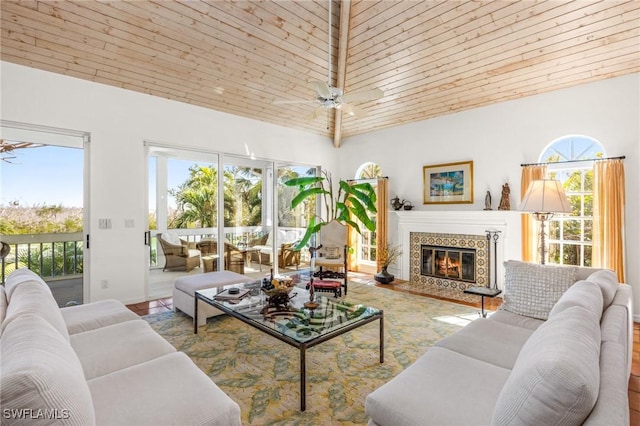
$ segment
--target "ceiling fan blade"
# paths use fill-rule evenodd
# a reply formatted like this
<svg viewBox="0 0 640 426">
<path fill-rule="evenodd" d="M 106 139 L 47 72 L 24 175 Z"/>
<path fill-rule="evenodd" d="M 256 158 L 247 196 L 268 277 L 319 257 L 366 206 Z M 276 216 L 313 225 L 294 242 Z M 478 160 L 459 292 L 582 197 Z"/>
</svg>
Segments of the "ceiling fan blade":
<svg viewBox="0 0 640 426">
<path fill-rule="evenodd" d="M 312 81 L 311 84 L 315 90 L 317 94 L 323 98 L 327 99 L 332 97 L 332 94 L 330 89 L 327 83 L 318 81 Z"/>
<path fill-rule="evenodd" d="M 321 106 L 317 108 L 307 117 L 308 122 L 309 121 L 312 121 L 318 118 L 321 114 L 324 109 L 325 108 Z"/>
<path fill-rule="evenodd" d="M 339 107 L 346 115 L 356 117 L 356 118 L 365 116 L 368 113 L 365 110 L 354 105 L 348 103 L 344 103 L 339 106 Z"/>
<path fill-rule="evenodd" d="M 342 100 L 347 103 L 362 102 L 371 101 L 379 99 L 384 96 L 384 92 L 380 89 L 376 88 L 371 90 L 349 93 L 342 96 Z"/>
<path fill-rule="evenodd" d="M 313 103 L 317 103 L 317 101 L 315 100 L 276 100 L 271 103 L 275 105 L 286 104 L 302 104 Z"/>
</svg>

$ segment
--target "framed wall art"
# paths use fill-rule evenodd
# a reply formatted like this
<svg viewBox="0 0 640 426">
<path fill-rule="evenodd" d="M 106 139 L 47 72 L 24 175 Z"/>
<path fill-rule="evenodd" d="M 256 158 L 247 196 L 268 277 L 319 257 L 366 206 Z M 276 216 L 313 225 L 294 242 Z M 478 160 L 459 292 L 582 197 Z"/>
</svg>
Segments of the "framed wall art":
<svg viewBox="0 0 640 426">
<path fill-rule="evenodd" d="M 436 204 L 473 203 L 473 161 L 461 162 L 423 166 L 423 204 Z"/>
</svg>

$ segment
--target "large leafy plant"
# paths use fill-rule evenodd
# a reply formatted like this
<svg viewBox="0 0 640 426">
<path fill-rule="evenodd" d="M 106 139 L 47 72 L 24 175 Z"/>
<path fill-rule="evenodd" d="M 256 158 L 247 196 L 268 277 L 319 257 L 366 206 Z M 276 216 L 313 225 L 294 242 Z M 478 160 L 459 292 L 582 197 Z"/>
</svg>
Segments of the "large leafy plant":
<svg viewBox="0 0 640 426">
<path fill-rule="evenodd" d="M 352 226 L 358 233 L 362 233 L 358 222 L 353 220 L 352 217 L 357 218 L 361 224 L 371 231 L 375 231 L 377 225 L 370 217 L 370 213 L 377 213 L 375 188 L 368 182 L 351 184 L 342 180 L 338 182 L 337 194 L 334 194 L 332 178 L 329 172 L 322 170 L 320 176 L 297 177 L 284 182 L 286 186 L 299 187 L 299 193 L 291 202 L 291 209 L 295 208 L 304 201 L 318 196 L 322 197 L 325 210 L 324 218 L 312 217 L 309 222 L 305 234 L 295 249 L 299 249 L 305 246 L 313 235 L 320 231 L 322 227 L 333 220 Z"/>
</svg>

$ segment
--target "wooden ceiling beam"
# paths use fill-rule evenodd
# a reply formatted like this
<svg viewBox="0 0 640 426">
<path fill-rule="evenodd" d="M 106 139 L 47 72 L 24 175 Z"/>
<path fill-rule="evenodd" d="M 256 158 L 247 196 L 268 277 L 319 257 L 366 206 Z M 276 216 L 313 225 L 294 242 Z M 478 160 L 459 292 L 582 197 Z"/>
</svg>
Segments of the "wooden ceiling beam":
<svg viewBox="0 0 640 426">
<path fill-rule="evenodd" d="M 340 17 L 337 62 L 337 77 L 336 86 L 344 90 L 346 83 L 346 72 L 348 48 L 351 4 L 351 0 L 342 0 L 340 8 Z M 340 109 L 335 109 L 334 132 L 334 147 L 339 148 L 341 144 L 342 124 L 343 111 Z"/>
</svg>

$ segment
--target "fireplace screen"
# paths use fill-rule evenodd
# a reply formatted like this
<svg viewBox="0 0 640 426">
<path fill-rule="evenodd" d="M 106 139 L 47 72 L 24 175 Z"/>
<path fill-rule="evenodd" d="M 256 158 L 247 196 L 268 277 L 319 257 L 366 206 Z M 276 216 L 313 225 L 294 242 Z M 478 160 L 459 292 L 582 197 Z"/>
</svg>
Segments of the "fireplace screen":
<svg viewBox="0 0 640 426">
<path fill-rule="evenodd" d="M 422 253 L 421 274 L 427 276 L 446 278 L 475 283 L 476 281 L 475 271 L 476 253 L 476 249 L 471 249 L 447 247 L 438 246 L 422 245 Z"/>
</svg>

